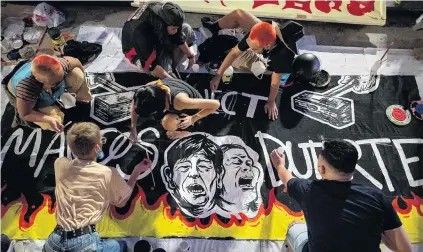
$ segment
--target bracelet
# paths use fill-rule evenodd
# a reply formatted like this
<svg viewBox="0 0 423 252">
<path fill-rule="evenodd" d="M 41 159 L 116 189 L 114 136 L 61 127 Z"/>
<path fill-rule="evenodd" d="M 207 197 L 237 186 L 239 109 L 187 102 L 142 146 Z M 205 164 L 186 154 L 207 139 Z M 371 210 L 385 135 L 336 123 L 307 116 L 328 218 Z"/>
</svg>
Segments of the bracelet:
<svg viewBox="0 0 423 252">
<path fill-rule="evenodd" d="M 195 57 L 195 55 L 191 55 L 193 56 L 187 56 L 188 59 L 191 59 Z"/>
</svg>

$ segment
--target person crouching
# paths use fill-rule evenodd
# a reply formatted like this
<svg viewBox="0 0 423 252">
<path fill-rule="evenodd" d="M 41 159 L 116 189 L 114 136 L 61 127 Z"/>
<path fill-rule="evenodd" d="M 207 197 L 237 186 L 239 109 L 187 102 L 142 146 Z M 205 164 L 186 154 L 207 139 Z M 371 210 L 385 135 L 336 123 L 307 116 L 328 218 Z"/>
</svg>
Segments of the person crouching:
<svg viewBox="0 0 423 252">
<path fill-rule="evenodd" d="M 58 105 L 61 101 L 62 96 L 72 96 L 74 100 L 89 103 L 92 99 L 90 91 L 85 81 L 84 70 L 82 65 L 78 59 L 71 57 L 58 58 L 47 55 L 39 55 L 29 62 L 25 62 L 16 66 L 12 72 L 2 82 L 4 88 L 11 104 L 16 108 L 15 119 L 12 128 L 18 125 L 31 126 L 35 124 L 46 130 L 61 132 L 63 128 L 64 115 L 61 111 Z"/>
<path fill-rule="evenodd" d="M 125 206 L 132 193 L 138 177 L 141 172 L 150 169 L 151 163 L 150 159 L 145 159 L 142 164 L 136 166 L 127 182 L 123 179 L 115 169 L 96 163 L 97 157 L 103 156 L 100 128 L 92 123 L 83 122 L 73 125 L 67 133 L 67 142 L 73 154 L 77 158 L 72 160 L 63 157 L 56 160 L 54 165 L 56 186 L 55 190 L 56 200 L 56 217 L 57 225 L 46 241 L 44 248 L 45 252 L 68 251 L 104 251 L 111 252 L 126 251 L 126 243 L 114 240 L 101 240 L 99 234 L 96 230 L 95 225 L 100 222 L 110 205 L 121 207 Z"/>
</svg>

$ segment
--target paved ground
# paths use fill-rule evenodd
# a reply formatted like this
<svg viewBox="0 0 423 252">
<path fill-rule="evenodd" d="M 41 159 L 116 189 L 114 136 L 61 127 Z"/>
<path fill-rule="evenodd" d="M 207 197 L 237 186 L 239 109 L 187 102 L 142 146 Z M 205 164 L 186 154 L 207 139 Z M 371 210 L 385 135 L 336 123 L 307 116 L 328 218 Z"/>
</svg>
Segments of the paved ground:
<svg viewBox="0 0 423 252">
<path fill-rule="evenodd" d="M 404 49 L 410 49 L 423 47 L 423 30 L 419 31 L 415 31 L 411 28 L 421 13 L 417 12 L 399 11 L 388 11 L 388 19 L 385 27 L 328 23 L 314 22 L 300 22 L 304 25 L 306 34 L 312 34 L 316 36 L 317 44 L 323 45 L 342 46 L 365 47 L 384 47 L 392 42 L 395 42 L 393 48 Z M 57 5 L 69 15 L 66 25 L 65 31 L 72 31 L 76 33 L 81 25 L 102 25 L 110 27 L 122 27 L 129 14 L 136 9 L 128 4 L 121 4 L 118 6 L 114 6 L 109 3 L 107 6 L 102 6 L 90 4 L 79 5 L 66 3 Z M 31 15 L 33 6 L 29 5 L 15 4 L 7 4 L 2 10 L 2 18 L 8 15 L 13 15 L 26 13 Z M 188 22 L 194 27 L 200 27 L 200 19 L 204 14 L 187 13 Z"/>
</svg>

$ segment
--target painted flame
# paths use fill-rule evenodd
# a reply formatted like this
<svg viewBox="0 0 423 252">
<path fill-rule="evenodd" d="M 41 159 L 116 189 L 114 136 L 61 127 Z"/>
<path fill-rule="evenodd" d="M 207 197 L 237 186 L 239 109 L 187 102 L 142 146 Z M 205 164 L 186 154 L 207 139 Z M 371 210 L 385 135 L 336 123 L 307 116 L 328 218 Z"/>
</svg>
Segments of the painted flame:
<svg viewBox="0 0 423 252">
<path fill-rule="evenodd" d="M 119 214 L 113 206 L 110 211 L 96 227 L 104 237 L 142 236 L 161 237 L 177 236 L 182 237 L 234 237 L 240 239 L 262 239 L 283 240 L 289 223 L 295 220 L 304 221 L 303 212 L 292 212 L 288 207 L 276 200 L 273 188 L 269 193 L 269 203 L 267 208 L 260 206 L 257 216 L 251 219 L 240 213 L 241 219 L 232 217 L 225 223 L 220 220 L 216 214 L 212 214 L 205 223 L 198 219 L 189 221 L 177 209 L 173 214 L 166 199 L 168 194 L 163 195 L 153 204 L 148 204 L 143 190 L 138 185 L 138 192 L 132 201 L 127 213 L 123 215 Z M 29 222 L 25 222 L 23 217 L 28 209 L 24 197 L 1 208 L 2 231 L 13 239 L 44 239 L 49 235 L 56 225 L 54 212 L 55 206 L 51 209 L 48 207 L 52 202 L 49 196 L 43 195 L 44 202 L 31 216 Z M 405 208 L 398 204 L 398 197 L 393 200 L 393 204 L 413 242 L 423 242 L 423 222 L 423 200 L 413 193 L 413 199 L 400 198 L 405 204 Z"/>
</svg>

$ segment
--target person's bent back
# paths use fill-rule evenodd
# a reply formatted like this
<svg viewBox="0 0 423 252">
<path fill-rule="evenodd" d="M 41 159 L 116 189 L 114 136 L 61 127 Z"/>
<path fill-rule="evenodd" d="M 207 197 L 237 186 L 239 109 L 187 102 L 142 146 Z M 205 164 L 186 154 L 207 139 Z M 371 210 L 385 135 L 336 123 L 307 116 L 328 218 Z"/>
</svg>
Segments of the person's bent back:
<svg viewBox="0 0 423 252">
<path fill-rule="evenodd" d="M 306 224 L 298 223 L 292 224 L 289 229 L 296 230 L 297 234 L 292 234 L 288 229 L 287 240 L 301 236 L 303 232 L 308 232 L 308 245 L 307 238 L 302 238 L 303 247 L 293 251 L 358 251 L 362 252 L 369 251 L 380 251 L 380 244 L 383 235 L 385 244 L 394 251 L 411 251 L 410 242 L 399 218 L 390 201 L 378 189 L 355 184 L 351 182 L 358 158 L 358 153 L 354 146 L 347 141 L 339 140 L 332 140 L 324 143 L 323 149 L 318 160 L 318 168 L 323 180 L 316 181 L 294 178 L 284 167 L 284 158 L 274 151 L 271 155 L 273 162 L 277 168 L 280 178 L 287 187 L 289 195 L 299 203 L 304 213 Z"/>
<path fill-rule="evenodd" d="M 145 160 L 145 168 L 137 165 L 127 183 L 117 171 L 96 162 L 97 156 L 102 154 L 102 144 L 100 130 L 98 126 L 92 123 L 79 123 L 72 126 L 67 135 L 67 142 L 73 154 L 77 158 L 72 160 L 65 158 L 60 158 L 55 161 L 55 171 L 56 185 L 55 192 L 57 205 L 56 210 L 56 217 L 57 225 L 53 233 L 49 236 L 44 249 L 46 251 L 125 251 L 124 244 L 113 240 L 101 240 L 94 227 L 100 221 L 108 209 L 110 204 L 120 207 L 124 206 L 130 197 L 139 174 L 152 163 Z"/>
</svg>

